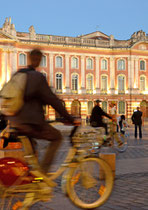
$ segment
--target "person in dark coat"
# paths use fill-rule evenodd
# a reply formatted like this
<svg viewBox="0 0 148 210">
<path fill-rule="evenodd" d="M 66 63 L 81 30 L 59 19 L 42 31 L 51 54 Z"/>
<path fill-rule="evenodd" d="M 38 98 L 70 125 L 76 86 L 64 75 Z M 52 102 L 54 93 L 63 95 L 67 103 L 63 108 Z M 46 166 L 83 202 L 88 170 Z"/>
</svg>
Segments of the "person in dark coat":
<svg viewBox="0 0 148 210">
<path fill-rule="evenodd" d="M 63 105 L 60 99 L 54 94 L 49 86 L 47 81 L 44 75 L 35 69 L 39 66 L 42 58 L 42 53 L 39 49 L 35 49 L 30 52 L 29 58 L 30 60 L 30 66 L 25 69 L 21 69 L 17 72 L 23 72 L 27 73 L 27 81 L 24 98 L 24 104 L 21 110 L 14 116 L 9 116 L 8 118 L 11 126 L 17 128 L 19 134 L 27 135 L 30 138 L 44 139 L 50 141 L 50 143 L 48 147 L 41 163 L 41 167 L 43 172 L 47 173 L 55 156 L 56 152 L 60 145 L 62 140 L 62 136 L 59 130 L 48 124 L 45 119 L 44 112 L 44 105 L 50 105 L 65 119 L 72 124 L 76 123 L 75 122 L 74 118 L 69 114 Z"/>
<path fill-rule="evenodd" d="M 137 111 L 134 112 L 131 119 L 132 119 L 133 124 L 135 124 L 135 137 L 137 140 L 137 127 L 139 127 L 139 139 L 142 139 L 142 113 L 139 109 L 139 107 L 137 107 Z"/>
<path fill-rule="evenodd" d="M 95 102 L 95 106 L 92 111 L 90 118 L 90 125 L 93 127 L 103 127 L 105 128 L 105 132 L 107 136 L 108 135 L 107 126 L 107 124 L 103 122 L 103 116 L 108 117 L 106 118 L 112 119 L 112 117 L 102 110 L 100 106 L 100 102 L 101 102 L 100 100 L 96 100 Z"/>
</svg>

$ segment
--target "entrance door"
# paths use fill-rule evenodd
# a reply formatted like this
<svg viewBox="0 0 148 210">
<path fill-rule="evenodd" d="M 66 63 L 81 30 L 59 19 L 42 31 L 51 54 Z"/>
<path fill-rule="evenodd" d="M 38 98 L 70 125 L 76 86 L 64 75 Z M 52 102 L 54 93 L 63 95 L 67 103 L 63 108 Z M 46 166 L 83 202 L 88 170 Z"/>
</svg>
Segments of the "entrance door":
<svg viewBox="0 0 148 210">
<path fill-rule="evenodd" d="M 71 114 L 76 117 L 80 117 L 81 113 L 80 114 L 81 107 L 80 102 L 78 100 L 74 100 L 71 105 Z"/>
</svg>

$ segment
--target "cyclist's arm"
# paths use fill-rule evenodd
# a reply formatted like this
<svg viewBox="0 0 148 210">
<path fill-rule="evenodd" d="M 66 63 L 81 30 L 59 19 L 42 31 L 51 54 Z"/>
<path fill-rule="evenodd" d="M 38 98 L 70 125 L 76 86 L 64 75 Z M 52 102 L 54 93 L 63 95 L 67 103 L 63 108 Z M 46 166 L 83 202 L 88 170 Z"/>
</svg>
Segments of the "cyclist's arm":
<svg viewBox="0 0 148 210">
<path fill-rule="evenodd" d="M 108 117 L 106 118 L 112 119 L 112 117 L 108 114 L 102 110 L 102 115 Z"/>
<path fill-rule="evenodd" d="M 40 86 L 39 84 L 38 92 L 39 96 L 41 99 L 41 100 L 44 105 L 48 105 L 47 104 L 52 106 L 59 114 L 71 123 L 75 122 L 74 121 L 73 117 L 69 114 L 63 105 L 61 101 L 52 91 L 50 87 L 49 87 L 46 79 L 45 76 L 41 75 Z"/>
</svg>

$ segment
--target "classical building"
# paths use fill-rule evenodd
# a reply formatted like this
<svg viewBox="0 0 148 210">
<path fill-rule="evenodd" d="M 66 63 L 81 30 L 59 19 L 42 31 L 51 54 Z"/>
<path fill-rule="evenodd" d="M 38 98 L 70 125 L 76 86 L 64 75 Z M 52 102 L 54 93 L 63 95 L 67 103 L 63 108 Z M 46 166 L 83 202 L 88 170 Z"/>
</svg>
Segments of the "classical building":
<svg viewBox="0 0 148 210">
<path fill-rule="evenodd" d="M 88 34 L 75 37 L 70 37 L 50 35 L 37 34 L 33 26 L 30 25 L 29 32 L 17 32 L 14 24 L 11 23 L 11 18 L 6 18 L 5 22 L 0 30 L 0 88 L 6 82 L 17 69 L 25 67 L 28 63 L 28 55 L 30 50 L 34 48 L 40 48 L 44 55 L 40 66 L 38 70 L 42 72 L 46 77 L 49 84 L 52 88 L 59 96 L 71 114 L 85 118 L 90 115 L 93 105 L 95 99 L 102 99 L 102 106 L 105 111 L 109 112 L 109 105 L 113 100 L 116 105 L 118 115 L 124 114 L 128 117 L 130 117 L 133 111 L 137 106 L 141 106 L 145 117 L 148 117 L 148 42 L 148 36 L 141 30 L 132 34 L 131 38 L 127 40 L 116 40 L 113 35 L 109 36 L 99 31 Z M 56 114 L 51 107 L 46 107 L 46 114 L 47 118 L 54 118 Z"/>
</svg>

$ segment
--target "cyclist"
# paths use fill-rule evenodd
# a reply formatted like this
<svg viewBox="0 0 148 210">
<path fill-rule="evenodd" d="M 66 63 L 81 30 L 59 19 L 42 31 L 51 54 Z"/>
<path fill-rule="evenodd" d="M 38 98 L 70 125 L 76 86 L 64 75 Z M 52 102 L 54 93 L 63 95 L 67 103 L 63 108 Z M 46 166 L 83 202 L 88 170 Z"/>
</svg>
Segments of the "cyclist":
<svg viewBox="0 0 148 210">
<path fill-rule="evenodd" d="M 90 118 L 90 123 L 92 127 L 103 127 L 105 128 L 105 132 L 107 136 L 108 135 L 107 126 L 107 124 L 102 121 L 103 117 L 104 116 L 110 119 L 111 119 L 113 118 L 101 109 L 100 104 L 101 100 L 96 100 L 95 102 L 95 106 L 92 111 Z"/>
<path fill-rule="evenodd" d="M 47 81 L 44 75 L 36 70 L 36 69 L 40 64 L 42 57 L 42 53 L 39 49 L 35 49 L 30 52 L 29 56 L 30 64 L 26 69 L 21 69 L 17 72 L 27 72 L 27 82 L 24 97 L 24 104 L 22 108 L 16 116 L 7 117 L 10 122 L 11 126 L 17 128 L 19 134 L 22 134 L 27 136 L 30 138 L 44 139 L 50 141 L 50 145 L 48 146 L 45 154 L 41 163 L 41 167 L 43 172 L 47 173 L 53 160 L 57 150 L 61 144 L 62 138 L 60 131 L 56 129 L 52 126 L 47 123 L 44 116 L 44 112 L 43 105 L 50 105 L 65 119 L 73 125 L 75 121 L 72 116 L 68 114 L 60 99 L 53 93 L 51 89 L 48 85 Z"/>
</svg>

